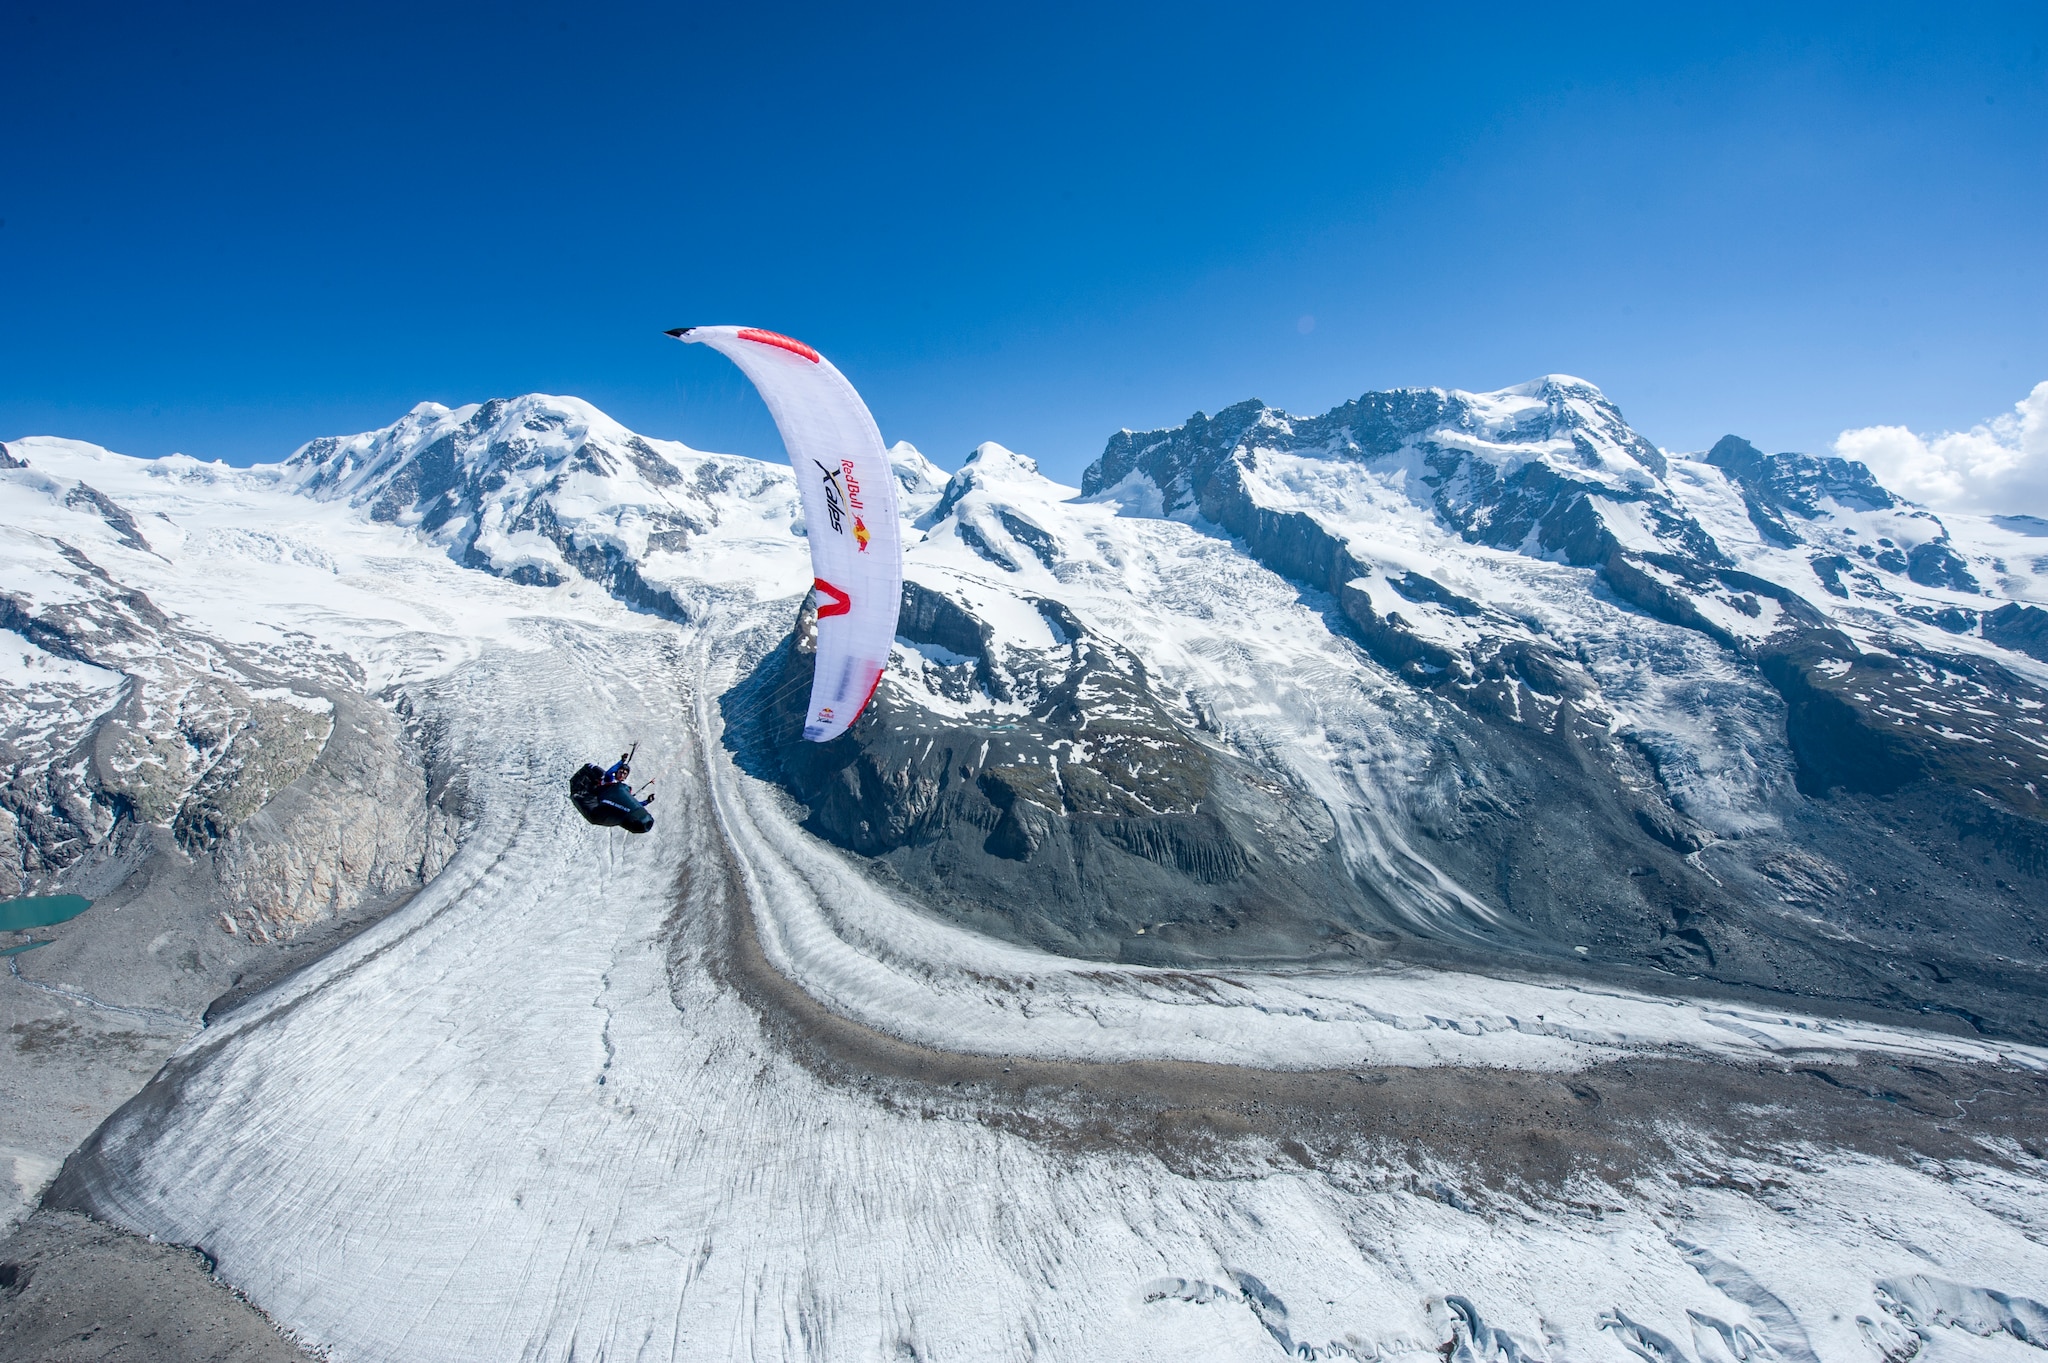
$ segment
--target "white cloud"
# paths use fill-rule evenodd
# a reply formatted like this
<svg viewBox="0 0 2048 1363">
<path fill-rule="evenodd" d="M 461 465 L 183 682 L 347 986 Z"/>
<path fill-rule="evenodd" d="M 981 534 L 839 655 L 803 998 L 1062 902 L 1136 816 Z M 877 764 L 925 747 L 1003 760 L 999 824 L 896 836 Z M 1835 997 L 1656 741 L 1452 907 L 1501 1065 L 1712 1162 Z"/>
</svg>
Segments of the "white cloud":
<svg viewBox="0 0 2048 1363">
<path fill-rule="evenodd" d="M 1875 426 L 1843 431 L 1834 444 L 1836 454 L 1866 463 L 1880 482 L 1894 492 L 1940 509 L 1996 514 L 2048 514 L 2048 381 L 2043 381 L 2009 412 L 1965 431 L 1922 436 L 1902 426 Z"/>
</svg>

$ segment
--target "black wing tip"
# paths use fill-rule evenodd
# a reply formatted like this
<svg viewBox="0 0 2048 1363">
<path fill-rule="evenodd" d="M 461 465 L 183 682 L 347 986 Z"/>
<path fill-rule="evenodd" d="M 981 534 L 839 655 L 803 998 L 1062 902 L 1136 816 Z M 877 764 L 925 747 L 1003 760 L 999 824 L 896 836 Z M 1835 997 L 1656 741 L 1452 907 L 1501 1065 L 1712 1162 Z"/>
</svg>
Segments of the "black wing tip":
<svg viewBox="0 0 2048 1363">
<path fill-rule="evenodd" d="M 693 327 L 679 327 L 666 330 L 664 334 L 670 337 L 680 339 L 688 333 L 696 329 Z"/>
</svg>

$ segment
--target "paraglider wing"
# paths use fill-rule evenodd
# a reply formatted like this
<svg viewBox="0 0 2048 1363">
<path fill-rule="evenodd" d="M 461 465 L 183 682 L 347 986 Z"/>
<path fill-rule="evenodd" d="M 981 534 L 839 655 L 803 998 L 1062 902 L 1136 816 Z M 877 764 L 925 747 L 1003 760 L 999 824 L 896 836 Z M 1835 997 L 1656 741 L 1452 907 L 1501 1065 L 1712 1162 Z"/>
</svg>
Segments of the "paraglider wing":
<svg viewBox="0 0 2048 1363">
<path fill-rule="evenodd" d="M 894 480 L 876 423 L 855 389 L 831 363 L 801 341 L 755 328 L 712 326 L 671 330 L 680 341 L 708 344 L 735 361 L 757 387 L 781 433 L 801 490 L 813 567 L 818 619 L 818 647 L 804 738 L 823 743 L 843 733 L 866 706 L 887 663 L 896 628 L 901 589 L 901 546 Z"/>
</svg>

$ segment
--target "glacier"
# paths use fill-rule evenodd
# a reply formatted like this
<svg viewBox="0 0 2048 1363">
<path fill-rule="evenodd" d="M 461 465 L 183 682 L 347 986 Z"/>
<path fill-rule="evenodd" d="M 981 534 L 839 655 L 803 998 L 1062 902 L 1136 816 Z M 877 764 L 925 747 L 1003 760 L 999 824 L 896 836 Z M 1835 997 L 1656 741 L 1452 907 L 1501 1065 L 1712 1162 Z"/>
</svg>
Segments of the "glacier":
<svg viewBox="0 0 2048 1363">
<path fill-rule="evenodd" d="M 2048 1173 L 2038 1135 L 2048 1057 L 2020 1002 L 1975 1028 L 1928 1009 L 1940 981 L 1885 998 L 1763 989 L 1690 948 L 1644 947 L 1598 916 L 1536 920 L 1467 859 L 1523 747 L 1577 734 L 1638 860 L 1680 885 L 1726 882 L 1784 936 L 1907 967 L 1970 956 L 1993 1000 L 2027 992 L 2025 933 L 1888 955 L 1861 868 L 1785 831 L 1886 792 L 1818 793 L 1765 662 L 1812 688 L 1895 661 L 1869 710 L 1962 748 L 2022 741 L 2048 665 L 2007 639 L 2042 592 L 2024 532 L 1919 510 L 1791 457 L 1658 452 L 1585 382 L 1555 377 L 1498 394 L 1386 394 L 1321 419 L 1242 409 L 1176 432 L 1120 435 L 1079 489 L 990 444 L 950 476 L 898 445 L 911 584 L 930 598 L 879 692 L 905 733 L 981 733 L 969 778 L 919 809 L 923 833 L 979 844 L 974 781 L 994 771 L 1032 826 L 987 877 L 1085 842 L 1103 800 L 1122 822 L 1192 818 L 1139 753 L 1107 794 L 1080 784 L 1120 722 L 1268 792 L 1256 815 L 1317 874 L 1373 887 L 1341 931 L 1248 933 L 1226 876 L 1210 923 L 1177 926 L 1160 898 L 1017 925 L 932 895 L 916 861 L 851 824 L 821 829 L 817 794 L 734 734 L 773 708 L 734 700 L 797 659 L 806 568 L 788 471 L 635 436 L 581 401 L 545 396 L 439 409 L 257 469 L 130 459 L 72 441 L 10 440 L 4 487 L 8 740 L 76 813 L 67 833 L 34 843 L 43 880 L 115 874 L 121 813 L 69 755 L 122 708 L 176 693 L 191 716 L 310 715 L 325 754 L 344 705 L 401 713 L 418 753 L 420 840 L 377 863 L 418 889 L 304 966 L 201 1017 L 189 997 L 140 979 L 111 999 L 64 942 L 10 962 L 9 990 L 147 1030 L 162 1064 L 63 1160 L 15 1167 L 47 1203 L 192 1246 L 301 1343 L 339 1359 L 962 1357 L 1659 1359 L 2033 1357 L 2048 1306 Z M 176 855 L 217 865 L 276 790 L 226 762 L 234 735 L 192 719 L 135 760 L 168 828 L 188 806 L 244 821 Z M 659 784 L 656 833 L 634 841 L 566 817 L 566 773 L 626 738 Z M 287 912 L 249 907 L 217 936 L 309 931 Z M 1166 874 L 1173 858 L 1137 842 L 1122 876 Z M 273 775 L 303 793 L 317 753 Z M 2040 897 L 2014 892 L 2012 921 L 2038 923 Z M 1983 815 L 1997 831 L 2026 822 L 2010 802 Z"/>
</svg>

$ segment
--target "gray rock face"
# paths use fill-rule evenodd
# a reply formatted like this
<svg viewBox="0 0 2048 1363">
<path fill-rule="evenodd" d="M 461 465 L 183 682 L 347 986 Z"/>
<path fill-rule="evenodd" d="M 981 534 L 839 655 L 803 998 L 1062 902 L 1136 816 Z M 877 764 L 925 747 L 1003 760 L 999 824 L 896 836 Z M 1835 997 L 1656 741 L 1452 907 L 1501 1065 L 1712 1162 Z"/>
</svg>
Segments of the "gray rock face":
<svg viewBox="0 0 2048 1363">
<path fill-rule="evenodd" d="M 304 772 L 227 831 L 215 845 L 214 860 L 223 893 L 242 908 L 235 914 L 252 934 L 291 934 L 311 923 L 345 916 L 367 902 L 415 889 L 436 874 L 451 854 L 459 826 L 455 815 L 428 800 L 428 784 L 416 753 L 388 708 L 343 691 L 328 691 L 335 715 L 330 738 Z"/>
<path fill-rule="evenodd" d="M 32 893 L 82 885 L 104 895 L 132 868 L 138 836 L 154 827 L 185 854 L 208 859 L 227 907 L 221 926 L 265 940 L 288 938 L 308 925 L 420 884 L 446 859 L 454 817 L 429 805 L 422 760 L 390 711 L 360 695 L 360 675 L 342 658 L 316 654 L 261 659 L 184 628 L 72 545 L 61 546 L 73 591 L 69 600 L 42 606 L 0 592 L 0 622 L 56 657 L 83 665 L 101 684 L 61 684 L 3 698 L 11 717 L 3 741 L 11 772 L 0 796 L 0 893 Z M 132 517 L 99 494 L 79 495 L 72 498 L 139 542 Z"/>
<path fill-rule="evenodd" d="M 1822 498 L 1863 510 L 1886 509 L 1897 505 L 1896 499 L 1876 481 L 1866 466 L 1857 461 L 1792 453 L 1765 455 L 1744 439 L 1730 434 L 1716 443 L 1706 455 L 1704 461 L 1724 470 L 1760 505 L 1778 513 L 1790 513 L 1809 520 L 1820 514 Z"/>
<path fill-rule="evenodd" d="M 133 517 L 123 508 L 85 483 L 80 482 L 72 487 L 66 499 L 66 505 L 75 508 L 88 508 L 98 514 L 126 547 L 149 553 L 150 548 Z"/>
<path fill-rule="evenodd" d="M 2001 646 L 2040 660 L 2048 661 L 2048 612 L 2036 607 L 2010 603 L 1982 616 L 1981 629 L 1984 637 Z"/>
</svg>

